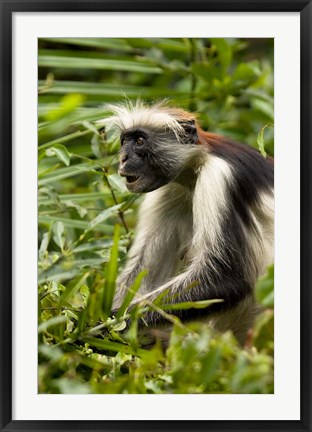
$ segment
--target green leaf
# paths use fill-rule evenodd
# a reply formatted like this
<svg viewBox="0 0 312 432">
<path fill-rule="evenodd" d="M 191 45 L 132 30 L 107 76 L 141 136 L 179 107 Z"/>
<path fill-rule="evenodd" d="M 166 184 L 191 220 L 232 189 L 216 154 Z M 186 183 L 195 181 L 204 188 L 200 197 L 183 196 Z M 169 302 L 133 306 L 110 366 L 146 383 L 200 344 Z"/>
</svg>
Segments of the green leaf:
<svg viewBox="0 0 312 432">
<path fill-rule="evenodd" d="M 61 359 L 63 355 L 63 354 L 62 350 L 58 347 L 53 346 L 48 346 L 41 344 L 39 344 L 38 347 L 38 353 L 43 355 L 45 357 L 53 362 L 59 362 Z"/>
<path fill-rule="evenodd" d="M 84 285 L 86 280 L 89 276 L 91 272 L 86 272 L 82 277 L 76 278 L 73 281 L 69 282 L 65 290 L 62 294 L 60 300 L 60 305 L 64 305 L 70 297 L 73 297 L 78 290 Z"/>
<path fill-rule="evenodd" d="M 77 131 L 70 134 L 68 134 L 64 136 L 39 145 L 39 150 L 41 150 L 45 148 L 51 147 L 57 144 L 70 141 L 84 136 L 91 133 L 90 129 L 85 131 Z"/>
<path fill-rule="evenodd" d="M 115 190 L 121 193 L 129 192 L 126 186 L 124 178 L 123 178 L 117 174 L 112 174 L 107 177 L 107 179 L 109 183 L 112 187 Z"/>
<path fill-rule="evenodd" d="M 101 103 L 104 101 L 110 101 L 114 98 L 122 98 L 127 94 L 127 98 L 136 99 L 140 95 L 141 97 L 154 99 L 154 98 L 170 96 L 173 97 L 179 97 L 187 96 L 188 92 L 186 91 L 183 92 L 177 89 L 158 86 L 153 87 L 129 85 L 122 83 L 118 85 L 110 83 L 106 83 L 73 81 L 67 81 L 55 81 L 53 85 L 46 90 L 45 94 L 49 96 L 76 93 L 80 93 L 86 96 L 88 101 L 97 101 Z M 97 109 L 88 107 L 84 107 L 77 110 L 85 117 L 99 116 L 104 114 L 104 109 Z M 47 109 L 42 102 L 46 99 L 41 95 L 39 109 L 39 113 L 41 116 L 46 114 Z M 40 80 L 38 85 L 43 85 L 44 81 Z M 57 98 L 54 99 L 57 103 Z"/>
<path fill-rule="evenodd" d="M 96 128 L 94 124 L 89 122 L 90 121 L 84 120 L 82 123 L 85 128 L 88 129 L 96 135 L 99 135 L 98 129 Z"/>
<path fill-rule="evenodd" d="M 104 351 L 108 351 L 119 352 L 129 354 L 141 356 L 146 356 L 146 351 L 142 349 L 138 349 L 134 350 L 131 346 L 110 341 L 106 339 L 102 340 L 98 338 L 83 337 L 84 342 L 88 343 L 91 346 L 93 346 L 99 349 Z"/>
<path fill-rule="evenodd" d="M 106 220 L 112 216 L 117 214 L 119 209 L 121 208 L 122 204 L 118 204 L 114 206 L 104 210 L 97 215 L 93 220 L 89 222 L 87 229 L 88 231 L 95 228 L 96 226 L 105 220 Z"/>
<path fill-rule="evenodd" d="M 232 60 L 232 48 L 229 43 L 227 39 L 223 38 L 211 38 L 212 44 L 216 47 L 219 59 L 222 66 L 224 73 L 227 70 Z"/>
<path fill-rule="evenodd" d="M 267 269 L 266 274 L 257 279 L 256 286 L 256 293 L 257 301 L 262 305 L 266 307 L 273 307 L 274 305 L 274 265 L 267 267 Z"/>
<path fill-rule="evenodd" d="M 66 322 L 66 317 L 63 315 L 58 315 L 60 316 L 53 317 L 46 321 L 41 323 L 38 327 L 38 333 L 40 333 L 45 332 L 48 328 L 53 327 L 57 327 L 57 326 Z"/>
<path fill-rule="evenodd" d="M 81 273 L 84 268 L 87 270 L 96 268 L 100 268 L 105 260 L 99 253 L 87 252 L 79 253 L 74 255 L 62 256 L 56 261 L 47 268 L 39 272 L 38 277 L 38 283 L 40 284 L 50 282 L 58 282 L 66 280 L 71 279 Z"/>
<path fill-rule="evenodd" d="M 254 80 L 261 75 L 261 72 L 258 61 L 250 61 L 252 62 L 244 63 L 240 63 L 235 70 L 233 75 L 233 79 L 236 80 L 245 80 L 247 81 Z"/>
<path fill-rule="evenodd" d="M 272 106 L 273 106 L 274 102 L 274 98 L 269 94 L 251 87 L 249 88 L 244 89 L 243 93 L 249 97 L 265 100 L 267 102 Z"/>
<path fill-rule="evenodd" d="M 49 186 L 44 187 L 40 187 L 38 193 L 39 191 L 38 204 L 39 206 L 42 205 L 42 202 L 47 202 L 54 205 L 59 209 L 60 209 L 61 211 L 62 207 L 61 201 L 59 195 L 55 189 L 51 186 L 47 185 Z M 48 198 L 45 197 L 48 196 Z"/>
<path fill-rule="evenodd" d="M 81 269 L 77 268 L 73 268 L 69 269 L 64 268 L 60 265 L 54 265 L 49 268 L 48 269 L 41 272 L 38 272 L 38 284 L 40 285 L 49 282 L 60 282 L 65 281 L 71 279 L 81 272 Z"/>
<path fill-rule="evenodd" d="M 267 119 L 272 122 L 274 118 L 274 109 L 272 103 L 266 101 L 261 99 L 256 98 L 252 100 L 252 107 L 253 109 L 258 111 L 264 115 Z"/>
<path fill-rule="evenodd" d="M 55 122 L 55 121 L 63 118 L 70 113 L 76 110 L 82 103 L 84 99 L 84 98 L 81 94 L 77 93 L 78 94 L 70 94 L 66 95 L 62 98 L 60 103 L 58 107 L 55 109 L 50 110 L 46 115 L 46 120 L 50 121 L 51 122 Z"/>
<path fill-rule="evenodd" d="M 96 250 L 102 251 L 104 249 L 112 248 L 113 240 L 109 238 L 110 239 L 102 240 L 95 240 L 93 239 L 74 248 L 73 251 L 76 252 L 80 252 Z"/>
<path fill-rule="evenodd" d="M 262 155 L 262 156 L 266 157 L 267 154 L 265 150 L 264 137 L 264 130 L 268 127 L 274 127 L 273 124 L 272 124 L 269 123 L 262 127 L 257 137 L 257 142 L 259 150 Z"/>
<path fill-rule="evenodd" d="M 45 216 L 39 215 L 38 219 L 40 224 L 47 224 L 49 225 L 54 222 L 59 221 L 63 223 L 65 227 L 74 228 L 80 229 L 84 231 L 88 229 L 89 228 L 89 224 L 87 221 L 65 218 L 57 216 Z M 111 225 L 100 224 L 96 224 L 96 231 L 99 231 L 104 233 L 110 235 L 113 233 L 114 229 Z"/>
<path fill-rule="evenodd" d="M 209 87 L 210 87 L 212 80 L 221 78 L 221 74 L 219 69 L 218 69 L 209 63 L 199 62 L 193 62 L 191 66 L 191 70 L 195 75 L 200 77 L 205 81 L 208 83 Z"/>
<path fill-rule="evenodd" d="M 111 192 L 104 193 L 102 192 L 89 192 L 91 193 L 86 193 L 78 194 L 80 193 L 57 195 L 58 198 L 61 203 L 80 201 L 79 202 L 91 201 L 95 201 L 101 199 L 105 199 L 109 197 L 111 197 Z M 49 205 L 56 202 L 53 198 L 49 199 L 45 197 L 39 196 L 38 199 L 38 204 L 41 205 Z M 40 191 L 41 193 L 41 188 Z"/>
<path fill-rule="evenodd" d="M 183 302 L 171 304 L 162 304 L 158 305 L 158 307 L 164 310 L 185 310 L 193 308 L 196 309 L 202 309 L 211 306 L 212 304 L 225 302 L 221 299 L 215 299 L 213 300 L 207 300 L 191 302 Z"/>
<path fill-rule="evenodd" d="M 122 304 L 118 310 L 116 314 L 116 318 L 119 318 L 124 315 L 125 312 L 135 295 L 139 289 L 144 278 L 148 273 L 148 271 L 146 270 L 142 270 L 136 277 L 134 282 L 130 288 L 129 288 L 125 297 Z"/>
<path fill-rule="evenodd" d="M 258 350 L 262 350 L 273 351 L 274 331 L 274 315 L 273 311 L 268 309 L 261 314 L 257 317 L 256 322 L 254 326 L 253 339 L 253 343 Z"/>
<path fill-rule="evenodd" d="M 87 211 L 86 209 L 75 202 L 71 200 L 64 200 L 63 203 L 67 208 L 75 208 L 82 219 L 87 213 Z"/>
<path fill-rule="evenodd" d="M 207 387 L 212 381 L 216 379 L 216 374 L 221 365 L 222 354 L 222 350 L 220 346 L 215 346 L 217 347 L 211 347 L 211 349 L 206 356 L 202 371 L 201 370 L 202 380 L 203 384 Z"/>
<path fill-rule="evenodd" d="M 66 147 L 60 144 L 58 144 L 46 150 L 46 154 L 48 157 L 55 156 L 67 166 L 71 165 L 70 164 L 70 159 L 72 155 L 67 149 Z"/>
<path fill-rule="evenodd" d="M 38 179 L 42 177 L 49 176 L 52 172 L 52 175 L 55 175 L 55 171 L 60 167 L 60 164 L 58 163 L 46 169 L 40 169 L 40 165 L 39 164 L 38 175 Z M 42 186 L 42 183 L 41 185 L 39 180 L 38 185 L 38 186 Z"/>
<path fill-rule="evenodd" d="M 168 38 L 157 38 L 157 46 L 158 48 L 166 51 L 170 51 L 178 53 L 189 53 L 190 49 L 188 45 L 184 42 L 186 41 L 181 42 L 181 41 Z M 155 40 L 156 39 L 152 39 L 152 44 Z"/>
<path fill-rule="evenodd" d="M 59 246 L 62 251 L 63 251 L 65 243 L 65 237 L 64 228 L 64 224 L 60 221 L 58 221 L 54 223 L 52 229 L 54 236 L 53 234 L 53 239 L 55 243 Z"/>
<path fill-rule="evenodd" d="M 99 137 L 98 133 L 92 136 L 91 143 L 91 147 L 92 151 L 95 156 L 95 157 L 100 158 L 103 156 L 101 149 L 101 141 Z"/>
<path fill-rule="evenodd" d="M 50 232 L 45 232 L 42 239 L 39 250 L 39 260 L 41 260 L 43 259 L 48 247 L 50 239 Z"/>
<path fill-rule="evenodd" d="M 66 69 L 92 69 L 105 70 L 120 71 L 144 73 L 159 74 L 163 71 L 161 68 L 138 62 L 121 60 L 114 60 L 103 58 L 89 58 L 70 56 L 72 57 L 62 57 L 55 55 L 40 55 L 39 52 L 38 61 L 39 67 L 61 68 Z"/>
<path fill-rule="evenodd" d="M 88 173 L 99 174 L 93 167 L 95 165 L 89 162 L 78 164 L 73 166 L 65 167 L 57 169 L 52 172 L 49 172 L 38 175 L 40 179 L 38 183 L 40 186 L 58 181 L 62 180 L 66 178 L 73 177 L 79 175 L 83 173 Z"/>
<path fill-rule="evenodd" d="M 120 226 L 116 225 L 114 234 L 113 245 L 111 250 L 110 259 L 106 267 L 105 272 L 105 281 L 102 307 L 104 316 L 107 318 L 110 314 L 116 287 L 116 283 L 118 264 L 118 253 L 119 231 L 119 227 Z"/>
</svg>

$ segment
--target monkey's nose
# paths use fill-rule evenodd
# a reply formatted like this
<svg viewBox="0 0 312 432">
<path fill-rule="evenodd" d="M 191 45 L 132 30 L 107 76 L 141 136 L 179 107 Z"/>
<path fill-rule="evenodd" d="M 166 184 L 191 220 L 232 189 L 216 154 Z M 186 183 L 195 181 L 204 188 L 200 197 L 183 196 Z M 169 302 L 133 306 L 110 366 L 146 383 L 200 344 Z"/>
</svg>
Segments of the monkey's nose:
<svg viewBox="0 0 312 432">
<path fill-rule="evenodd" d="M 129 156 L 125 153 L 121 153 L 120 156 L 120 161 L 121 163 L 125 163 L 127 161 L 128 157 Z"/>
</svg>

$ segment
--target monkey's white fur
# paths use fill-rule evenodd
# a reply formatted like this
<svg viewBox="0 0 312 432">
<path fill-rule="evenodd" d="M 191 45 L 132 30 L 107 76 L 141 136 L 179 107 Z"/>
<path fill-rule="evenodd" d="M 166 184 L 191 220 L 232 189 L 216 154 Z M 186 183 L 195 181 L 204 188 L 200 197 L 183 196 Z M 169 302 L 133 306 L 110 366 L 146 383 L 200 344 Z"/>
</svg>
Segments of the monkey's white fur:
<svg viewBox="0 0 312 432">
<path fill-rule="evenodd" d="M 272 189 L 271 193 L 262 193 L 259 200 L 260 204 L 251 210 L 251 216 L 259 234 L 256 237 L 253 232 L 249 233 L 249 239 L 252 245 L 256 259 L 257 267 L 255 270 L 256 274 L 263 274 L 268 266 L 273 263 L 274 259 L 274 193 Z"/>
<path fill-rule="evenodd" d="M 225 161 L 217 157 L 207 154 L 205 162 L 201 168 L 197 178 L 194 194 L 193 206 L 194 222 L 194 237 L 192 243 L 195 251 L 195 256 L 199 255 L 203 240 L 205 238 L 207 242 L 206 246 L 215 256 L 220 256 L 220 247 L 223 241 L 221 234 L 221 224 L 227 210 L 227 206 L 226 183 L 232 183 L 231 167 Z"/>
<path fill-rule="evenodd" d="M 134 102 L 129 101 L 119 105 L 106 105 L 106 109 L 110 111 L 113 115 L 97 122 L 109 126 L 117 127 L 122 131 L 139 126 L 143 127 L 166 128 L 173 131 L 178 141 L 184 134 L 184 130 L 177 118 L 177 114 L 183 115 L 183 111 L 168 106 L 163 102 L 159 102 L 152 106 L 146 106 L 142 101 L 138 100 Z M 195 118 L 191 115 L 187 115 L 185 118 L 186 121 Z"/>
</svg>

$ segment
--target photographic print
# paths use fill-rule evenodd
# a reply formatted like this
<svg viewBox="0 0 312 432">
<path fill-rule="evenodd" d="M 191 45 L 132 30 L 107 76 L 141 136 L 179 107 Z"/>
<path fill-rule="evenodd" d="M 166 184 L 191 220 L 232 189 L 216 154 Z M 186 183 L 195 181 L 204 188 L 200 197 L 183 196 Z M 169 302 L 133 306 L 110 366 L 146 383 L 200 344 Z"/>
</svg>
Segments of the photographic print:
<svg viewBox="0 0 312 432">
<path fill-rule="evenodd" d="M 38 393 L 45 394 L 244 394 L 274 393 L 274 106 L 274 38 L 38 38 L 38 45 L 38 290 Z"/>
</svg>

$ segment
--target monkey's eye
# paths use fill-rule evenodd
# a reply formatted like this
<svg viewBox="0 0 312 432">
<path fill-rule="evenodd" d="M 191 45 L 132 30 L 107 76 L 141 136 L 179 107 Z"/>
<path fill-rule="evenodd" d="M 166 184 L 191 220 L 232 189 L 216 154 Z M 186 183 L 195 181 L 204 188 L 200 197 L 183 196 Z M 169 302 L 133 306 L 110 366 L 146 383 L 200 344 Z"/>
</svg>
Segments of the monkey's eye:
<svg viewBox="0 0 312 432">
<path fill-rule="evenodd" d="M 140 137 L 136 140 L 136 144 L 139 145 L 145 144 L 143 143 L 145 142 L 144 138 Z"/>
<path fill-rule="evenodd" d="M 121 141 L 121 145 L 124 145 L 126 141 L 127 140 L 123 139 Z"/>
</svg>

